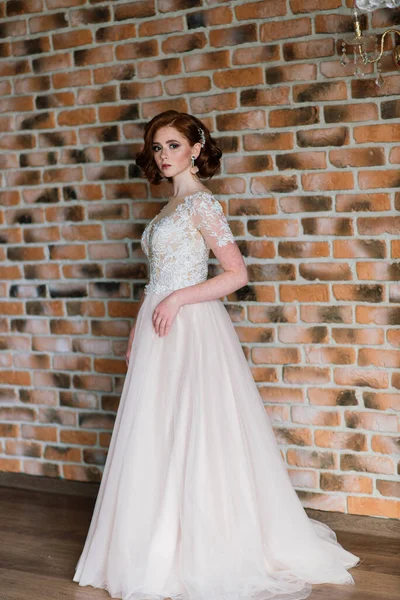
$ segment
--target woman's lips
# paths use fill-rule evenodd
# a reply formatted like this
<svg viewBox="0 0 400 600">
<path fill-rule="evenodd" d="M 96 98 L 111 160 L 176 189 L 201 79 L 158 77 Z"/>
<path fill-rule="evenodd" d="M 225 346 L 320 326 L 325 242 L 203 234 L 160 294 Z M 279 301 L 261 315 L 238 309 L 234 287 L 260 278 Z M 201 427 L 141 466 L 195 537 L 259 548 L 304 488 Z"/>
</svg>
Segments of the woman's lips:
<svg viewBox="0 0 400 600">
<path fill-rule="evenodd" d="M 163 164 L 162 167 L 163 169 L 171 167 L 171 165 L 167 164 Z"/>
</svg>

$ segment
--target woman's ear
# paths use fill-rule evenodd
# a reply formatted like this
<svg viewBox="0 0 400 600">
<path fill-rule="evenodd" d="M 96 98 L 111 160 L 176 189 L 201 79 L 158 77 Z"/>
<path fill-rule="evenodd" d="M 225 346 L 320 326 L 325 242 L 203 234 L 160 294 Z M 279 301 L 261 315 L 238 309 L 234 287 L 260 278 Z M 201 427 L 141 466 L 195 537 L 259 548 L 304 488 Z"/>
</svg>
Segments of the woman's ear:
<svg viewBox="0 0 400 600">
<path fill-rule="evenodd" d="M 200 142 L 196 143 L 195 143 L 192 148 L 192 156 L 193 154 L 196 158 L 197 159 L 200 154 L 201 150 L 202 147 Z"/>
</svg>

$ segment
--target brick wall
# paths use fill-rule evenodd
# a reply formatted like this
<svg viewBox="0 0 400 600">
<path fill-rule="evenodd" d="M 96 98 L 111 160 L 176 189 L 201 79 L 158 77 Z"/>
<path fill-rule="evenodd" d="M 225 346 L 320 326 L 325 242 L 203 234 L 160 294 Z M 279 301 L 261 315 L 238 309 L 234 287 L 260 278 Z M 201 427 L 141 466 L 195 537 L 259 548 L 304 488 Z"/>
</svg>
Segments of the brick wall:
<svg viewBox="0 0 400 600">
<path fill-rule="evenodd" d="M 273 425 L 291 477 L 304 506 L 327 510 L 400 518 L 400 486 L 398 482 L 400 386 L 400 150 L 400 78 L 388 51 L 383 63 L 385 86 L 377 88 L 372 74 L 358 80 L 339 64 L 341 38 L 351 34 L 350 10 L 341 0 L 267 0 L 256 2 L 205 0 L 112 1 L 90 0 L 3 0 L 0 4 L 0 162 L 1 166 L 0 265 L 0 470 L 79 480 L 99 480 L 126 370 L 124 356 L 128 335 L 149 270 L 139 244 L 145 223 L 159 211 L 168 192 L 167 186 L 150 189 L 133 164 L 146 120 L 169 107 L 198 115 L 214 133 L 224 152 L 222 174 L 208 184 L 222 202 L 248 266 L 250 284 L 225 300 Z M 400 22 L 400 10 L 381 10 L 365 16 L 364 25 L 379 30 Z M 209 272 L 219 272 L 215 258 Z"/>
</svg>

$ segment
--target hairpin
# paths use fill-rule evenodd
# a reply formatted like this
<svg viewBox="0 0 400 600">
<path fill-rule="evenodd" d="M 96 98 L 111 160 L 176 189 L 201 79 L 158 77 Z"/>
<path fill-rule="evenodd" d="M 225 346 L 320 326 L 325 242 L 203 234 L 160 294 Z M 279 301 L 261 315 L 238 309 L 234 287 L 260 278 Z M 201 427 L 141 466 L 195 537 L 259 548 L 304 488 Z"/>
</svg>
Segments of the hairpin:
<svg viewBox="0 0 400 600">
<path fill-rule="evenodd" d="M 198 128 L 198 131 L 200 135 L 200 142 L 202 147 L 204 146 L 206 141 L 203 129 L 202 128 Z"/>
</svg>

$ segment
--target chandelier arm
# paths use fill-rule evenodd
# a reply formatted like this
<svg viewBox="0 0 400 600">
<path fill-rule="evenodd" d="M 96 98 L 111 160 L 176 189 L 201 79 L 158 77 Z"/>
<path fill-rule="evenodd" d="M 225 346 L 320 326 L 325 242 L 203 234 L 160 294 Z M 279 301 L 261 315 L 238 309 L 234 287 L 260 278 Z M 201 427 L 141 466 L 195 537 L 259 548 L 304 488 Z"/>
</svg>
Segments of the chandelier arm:
<svg viewBox="0 0 400 600">
<path fill-rule="evenodd" d="M 382 34 L 381 39 L 381 43 L 380 52 L 378 56 L 374 58 L 371 58 L 367 57 L 368 64 L 369 63 L 374 63 L 379 61 L 382 57 L 384 50 L 384 40 L 386 35 L 390 33 L 394 33 L 400 36 L 400 30 L 394 29 L 388 29 Z"/>
</svg>

